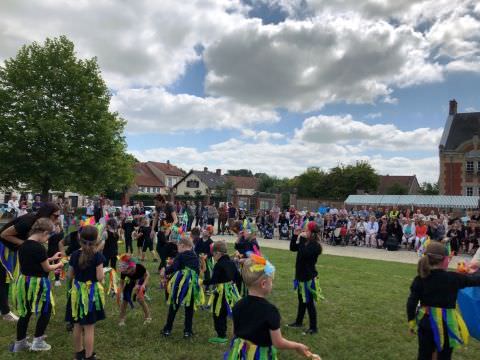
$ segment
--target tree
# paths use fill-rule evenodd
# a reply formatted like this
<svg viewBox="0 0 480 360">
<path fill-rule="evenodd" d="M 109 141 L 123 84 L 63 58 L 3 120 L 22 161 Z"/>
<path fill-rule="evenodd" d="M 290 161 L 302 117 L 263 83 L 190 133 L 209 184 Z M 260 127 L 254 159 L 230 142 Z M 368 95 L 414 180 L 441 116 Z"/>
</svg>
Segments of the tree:
<svg viewBox="0 0 480 360">
<path fill-rule="evenodd" d="M 240 169 L 236 170 L 228 170 L 227 175 L 230 176 L 238 176 L 253 177 L 253 172 L 252 174 L 251 170 L 245 169 Z"/>
<path fill-rule="evenodd" d="M 438 182 L 436 183 L 423 182 L 420 189 L 419 193 L 425 195 L 438 195 L 439 193 L 439 187 Z"/>
<path fill-rule="evenodd" d="M 397 183 L 395 183 L 386 189 L 386 194 L 389 195 L 407 195 L 408 193 L 408 189 L 402 185 Z"/>
<path fill-rule="evenodd" d="M 126 144 L 123 134 L 125 122 L 118 114 L 109 111 L 111 95 L 101 75 L 96 59 L 77 60 L 73 42 L 63 37 L 46 40 L 43 46 L 35 42 L 20 49 L 15 58 L 8 59 L 0 69 L 0 137 L 2 141 L 0 148 L 0 185 L 15 187 L 22 183 L 47 197 L 49 190 L 73 191 L 89 195 L 106 191 L 121 191 L 132 183 L 134 158 L 126 153 Z"/>
</svg>

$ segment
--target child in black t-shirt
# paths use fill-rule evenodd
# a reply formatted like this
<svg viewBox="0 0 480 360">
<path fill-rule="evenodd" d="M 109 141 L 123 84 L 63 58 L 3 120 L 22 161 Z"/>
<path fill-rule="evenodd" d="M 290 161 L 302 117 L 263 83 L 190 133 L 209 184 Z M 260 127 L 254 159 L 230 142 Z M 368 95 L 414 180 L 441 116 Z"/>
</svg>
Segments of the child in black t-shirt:
<svg viewBox="0 0 480 360">
<path fill-rule="evenodd" d="M 120 289 L 123 297 L 120 310 L 120 319 L 119 326 L 125 326 L 125 320 L 127 308 L 129 304 L 133 309 L 133 301 L 137 301 L 141 306 L 144 313 L 144 325 L 149 324 L 152 320 L 148 306 L 145 300 L 145 294 L 150 276 L 149 273 L 143 265 L 136 263 L 130 255 L 125 254 L 120 257 L 119 269 L 121 273 Z"/>
<path fill-rule="evenodd" d="M 315 306 L 315 302 L 323 298 L 322 293 L 317 277 L 316 264 L 318 257 L 322 252 L 322 247 L 320 244 L 320 230 L 318 224 L 314 222 L 309 222 L 306 231 L 301 233 L 301 229 L 295 229 L 290 244 L 290 250 L 297 253 L 295 267 L 295 277 L 294 284 L 298 297 L 298 308 L 296 321 L 288 325 L 289 327 L 298 328 L 303 326 L 303 320 L 306 310 L 308 310 L 309 322 L 309 327 L 303 334 L 315 334 L 318 332 L 317 325 L 317 314 Z"/>
<path fill-rule="evenodd" d="M 104 256 L 97 250 L 98 236 L 98 229 L 94 226 L 89 225 L 82 227 L 80 235 L 80 244 L 81 248 L 72 253 L 69 262 L 69 272 L 68 277 L 71 282 L 71 289 L 68 295 L 66 315 L 66 321 L 74 324 L 73 332 L 74 338 L 75 359 L 79 360 L 96 359 L 94 351 L 94 337 L 95 323 L 105 319 L 105 311 L 104 313 L 105 300 L 104 289 L 101 283 L 104 279 L 103 265 L 105 261 Z M 87 298 L 84 294 L 88 294 Z"/>
<path fill-rule="evenodd" d="M 132 235 L 134 230 L 135 224 L 133 217 L 133 216 L 129 215 L 125 220 L 122 227 L 124 231 L 125 245 L 126 253 L 128 253 L 133 254 Z"/>
<path fill-rule="evenodd" d="M 448 252 L 444 244 L 434 241 L 427 246 L 423 257 L 419 260 L 418 269 L 418 274 L 413 281 L 410 288 L 410 295 L 407 302 L 407 313 L 409 328 L 413 335 L 417 328 L 418 336 L 418 360 L 431 360 L 435 352 L 438 359 L 447 360 L 451 359 L 453 350 L 465 344 L 468 339 L 468 332 L 461 314 L 456 308 L 458 290 L 468 287 L 480 286 L 480 275 L 467 275 L 448 271 Z"/>
<path fill-rule="evenodd" d="M 238 288 L 241 283 L 241 276 L 235 264 L 227 254 L 227 247 L 225 241 L 216 241 L 213 246 L 213 256 L 216 263 L 213 269 L 212 275 L 210 279 L 204 281 L 204 285 L 208 287 L 209 285 L 216 286 L 210 298 L 209 303 L 212 310 L 215 330 L 217 333 L 217 337 L 209 339 L 210 343 L 222 344 L 228 342 L 227 335 L 227 316 L 232 314 L 232 309 L 241 297 Z"/>
<path fill-rule="evenodd" d="M 203 274 L 205 280 L 210 280 L 212 273 L 214 264 L 212 248 L 213 246 L 213 240 L 210 238 L 213 234 L 213 226 L 209 225 L 202 231 L 202 236 L 196 243 L 194 247 L 195 253 L 199 256 L 202 267 L 206 269 Z"/>
<path fill-rule="evenodd" d="M 118 252 L 118 246 L 119 236 L 117 232 L 117 224 L 115 219 L 109 219 L 107 222 L 107 226 L 106 237 L 102 252 L 105 259 L 104 263 L 104 267 L 110 266 L 111 268 L 116 269 L 117 258 Z"/>
<path fill-rule="evenodd" d="M 19 318 L 17 325 L 17 339 L 11 347 L 11 352 L 18 352 L 26 350 L 39 351 L 46 351 L 51 349 L 51 346 L 44 341 L 44 334 L 49 322 L 54 302 L 50 281 L 48 277 L 50 272 L 55 270 L 63 266 L 61 262 L 53 264 L 54 261 L 60 260 L 62 256 L 60 252 L 49 258 L 46 249 L 42 244 L 47 242 L 50 235 L 55 226 L 49 218 L 40 218 L 33 225 L 28 238 L 19 248 L 19 258 L 21 273 L 13 287 L 12 292 L 15 296 L 14 299 Z M 27 331 L 30 318 L 34 312 L 37 318 L 34 340 L 31 344 L 27 341 Z"/>
<path fill-rule="evenodd" d="M 229 360 L 252 359 L 261 358 L 271 360 L 277 359 L 277 349 L 288 350 L 294 350 L 306 357 L 319 359 L 318 355 L 313 355 L 305 345 L 287 340 L 282 336 L 280 328 L 280 314 L 277 308 L 265 299 L 272 291 L 275 268 L 272 264 L 262 257 L 253 254 L 245 262 L 242 271 L 242 278 L 248 288 L 249 295 L 238 302 L 233 309 L 234 336 L 229 353 L 224 358 Z"/>
<path fill-rule="evenodd" d="M 177 311 L 181 306 L 185 306 L 184 338 L 191 338 L 193 335 L 192 329 L 193 315 L 196 308 L 204 303 L 204 294 L 199 279 L 199 270 L 200 272 L 199 258 L 193 250 L 193 244 L 191 240 L 183 236 L 178 245 L 178 254 L 171 265 L 162 270 L 161 275 L 163 277 L 167 275 L 173 274 L 167 285 L 169 310 L 168 315 L 167 322 L 163 329 L 163 335 L 167 337 L 170 336 Z"/>
</svg>

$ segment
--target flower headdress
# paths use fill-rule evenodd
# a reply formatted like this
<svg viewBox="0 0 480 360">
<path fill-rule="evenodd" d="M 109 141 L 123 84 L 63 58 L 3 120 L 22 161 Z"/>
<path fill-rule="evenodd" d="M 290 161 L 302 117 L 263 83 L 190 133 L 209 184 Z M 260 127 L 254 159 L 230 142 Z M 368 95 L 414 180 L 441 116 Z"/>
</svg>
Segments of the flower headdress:
<svg viewBox="0 0 480 360">
<path fill-rule="evenodd" d="M 254 264 L 250 267 L 250 271 L 253 272 L 263 272 L 266 276 L 271 277 L 273 278 L 275 271 L 275 267 L 267 260 L 263 257 L 250 252 L 249 257 L 253 262 Z"/>
<path fill-rule="evenodd" d="M 133 268 L 136 266 L 136 262 L 134 258 L 130 255 L 128 254 L 124 254 L 120 256 L 119 260 L 120 260 L 119 264 L 119 268 L 120 272 L 124 272 L 128 270 L 129 268 Z"/>
</svg>

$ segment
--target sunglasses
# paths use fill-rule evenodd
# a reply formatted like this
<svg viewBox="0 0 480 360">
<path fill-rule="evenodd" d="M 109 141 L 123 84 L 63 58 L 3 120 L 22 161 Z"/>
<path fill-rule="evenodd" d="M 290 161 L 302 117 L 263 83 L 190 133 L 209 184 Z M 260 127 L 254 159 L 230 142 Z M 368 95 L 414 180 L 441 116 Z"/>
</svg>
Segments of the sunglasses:
<svg viewBox="0 0 480 360">
<path fill-rule="evenodd" d="M 61 217 L 60 216 L 60 214 L 55 213 L 51 215 L 54 217 L 57 218 Z"/>
</svg>

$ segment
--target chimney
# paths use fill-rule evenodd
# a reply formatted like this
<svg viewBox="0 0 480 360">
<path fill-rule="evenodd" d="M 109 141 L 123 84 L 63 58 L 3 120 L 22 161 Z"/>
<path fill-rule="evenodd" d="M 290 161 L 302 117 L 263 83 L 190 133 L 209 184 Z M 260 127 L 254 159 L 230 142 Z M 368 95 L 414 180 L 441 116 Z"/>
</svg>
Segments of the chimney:
<svg viewBox="0 0 480 360">
<path fill-rule="evenodd" d="M 216 169 L 216 175 L 221 176 L 221 169 Z"/>
<path fill-rule="evenodd" d="M 170 165 L 170 161 L 168 160 L 165 162 L 169 165 Z"/>
<path fill-rule="evenodd" d="M 457 103 L 455 99 L 449 101 L 449 115 L 453 115 L 457 114 Z"/>
<path fill-rule="evenodd" d="M 208 167 L 204 167 L 204 172 L 208 172 Z"/>
</svg>

